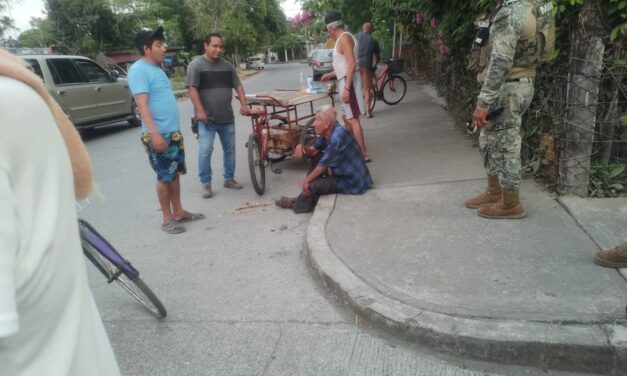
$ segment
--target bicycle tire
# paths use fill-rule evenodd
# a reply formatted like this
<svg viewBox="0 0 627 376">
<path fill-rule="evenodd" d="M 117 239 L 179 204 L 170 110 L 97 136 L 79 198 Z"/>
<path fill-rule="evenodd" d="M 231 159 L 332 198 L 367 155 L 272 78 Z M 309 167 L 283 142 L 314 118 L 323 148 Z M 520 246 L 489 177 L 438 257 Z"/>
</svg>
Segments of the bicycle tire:
<svg viewBox="0 0 627 376">
<path fill-rule="evenodd" d="M 158 318 L 163 318 L 167 316 L 167 311 L 161 302 L 147 285 L 143 281 L 139 276 L 132 279 L 122 272 L 109 260 L 100 254 L 100 252 L 87 242 L 83 240 L 83 252 L 92 263 L 107 279 L 108 283 L 115 281 L 137 301 L 145 307 L 150 312 Z"/>
<path fill-rule="evenodd" d="M 167 311 L 160 301 L 152 291 L 139 276 L 133 279 L 128 278 L 125 274 L 121 274 L 116 280 L 124 289 L 154 315 L 161 319 L 167 317 Z"/>
<path fill-rule="evenodd" d="M 253 187 L 258 195 L 263 195 L 265 188 L 265 166 L 261 154 L 261 146 L 258 137 L 255 133 L 250 133 L 247 145 L 248 151 L 249 170 Z M 257 177 L 257 169 L 259 173 Z"/>
<path fill-rule="evenodd" d="M 369 111 L 372 112 L 374 110 L 375 104 L 377 100 L 377 95 L 375 94 L 373 94 L 371 98 L 371 102 Z"/>
<path fill-rule="evenodd" d="M 400 102 L 404 97 L 406 93 L 407 88 L 405 79 L 400 76 L 393 75 L 385 80 L 381 94 L 382 94 L 382 99 L 386 104 L 390 105 L 394 105 Z M 392 85 L 395 86 L 395 90 L 393 92 L 391 89 Z M 402 86 L 402 90 L 401 90 L 399 86 Z"/>
<path fill-rule="evenodd" d="M 309 143 L 315 139 L 316 135 L 315 134 L 314 125 L 315 118 L 311 118 L 303 127 L 300 137 L 300 143 L 304 146 L 308 146 Z"/>
</svg>

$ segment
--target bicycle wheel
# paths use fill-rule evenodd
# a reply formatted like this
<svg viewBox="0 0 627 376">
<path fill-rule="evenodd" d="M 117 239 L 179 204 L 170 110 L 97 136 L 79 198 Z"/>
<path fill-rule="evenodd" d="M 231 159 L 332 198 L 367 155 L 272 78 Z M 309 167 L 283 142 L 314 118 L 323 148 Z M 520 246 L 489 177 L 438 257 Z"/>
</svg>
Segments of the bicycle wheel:
<svg viewBox="0 0 627 376">
<path fill-rule="evenodd" d="M 369 111 L 372 112 L 374 110 L 375 104 L 377 100 L 377 95 L 375 94 L 373 94 L 371 98 L 371 102 Z"/>
<path fill-rule="evenodd" d="M 167 314 L 167 311 L 160 301 L 148 286 L 143 281 L 139 276 L 133 279 L 128 278 L 125 274 L 121 274 L 115 280 L 132 296 L 154 315 L 159 318 L 165 318 Z"/>
<path fill-rule="evenodd" d="M 406 83 L 405 79 L 397 75 L 393 75 L 384 82 L 382 94 L 382 99 L 386 104 L 390 105 L 394 105 L 400 102 L 404 97 L 406 93 Z"/>
<path fill-rule="evenodd" d="M 107 279 L 108 284 L 115 280 L 123 288 L 135 299 L 145 307 L 150 312 L 158 318 L 164 318 L 168 313 L 160 301 L 139 276 L 132 279 L 127 276 L 123 273 L 112 263 L 88 242 L 82 241 L 83 251 L 86 256 Z"/>
<path fill-rule="evenodd" d="M 314 125 L 315 118 L 311 118 L 311 119 L 307 121 L 307 123 L 303 126 L 300 137 L 300 143 L 304 146 L 306 146 L 314 140 L 316 136 L 315 134 Z"/>
<path fill-rule="evenodd" d="M 265 190 L 265 162 L 262 158 L 261 151 L 261 146 L 258 137 L 255 133 L 250 133 L 247 145 L 248 151 L 248 158 L 250 174 L 252 183 L 255 190 L 258 195 L 262 195 Z"/>
</svg>

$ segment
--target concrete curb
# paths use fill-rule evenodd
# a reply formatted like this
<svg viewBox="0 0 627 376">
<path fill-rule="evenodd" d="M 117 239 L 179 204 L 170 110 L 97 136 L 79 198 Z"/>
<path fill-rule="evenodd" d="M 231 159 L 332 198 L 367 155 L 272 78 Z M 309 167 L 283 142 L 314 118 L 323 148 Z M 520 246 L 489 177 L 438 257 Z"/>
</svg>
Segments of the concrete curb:
<svg viewBox="0 0 627 376">
<path fill-rule="evenodd" d="M 386 296 L 363 281 L 334 253 L 326 237 L 326 226 L 335 206 L 337 196 L 331 195 L 320 198 L 307 230 L 307 247 L 311 263 L 324 285 L 355 311 L 385 329 L 408 340 L 417 342 L 437 350 L 488 361 L 550 369 L 611 375 L 627 375 L 627 327 L 617 324 L 600 325 L 596 324 L 505 320 L 478 317 L 456 316 L 423 310 Z"/>
</svg>

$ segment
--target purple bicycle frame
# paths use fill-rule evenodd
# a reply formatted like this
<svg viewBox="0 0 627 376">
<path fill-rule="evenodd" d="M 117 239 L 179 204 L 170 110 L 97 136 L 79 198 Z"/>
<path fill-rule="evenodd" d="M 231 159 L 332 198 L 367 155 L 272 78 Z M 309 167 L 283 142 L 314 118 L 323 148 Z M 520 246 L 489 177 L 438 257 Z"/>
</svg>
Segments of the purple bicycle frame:
<svg viewBox="0 0 627 376">
<path fill-rule="evenodd" d="M 82 240 L 88 243 L 99 253 L 113 264 L 123 273 L 132 280 L 136 278 L 140 273 L 132 266 L 130 262 L 124 259 L 107 240 L 92 227 L 87 221 L 78 218 L 80 235 Z"/>
</svg>

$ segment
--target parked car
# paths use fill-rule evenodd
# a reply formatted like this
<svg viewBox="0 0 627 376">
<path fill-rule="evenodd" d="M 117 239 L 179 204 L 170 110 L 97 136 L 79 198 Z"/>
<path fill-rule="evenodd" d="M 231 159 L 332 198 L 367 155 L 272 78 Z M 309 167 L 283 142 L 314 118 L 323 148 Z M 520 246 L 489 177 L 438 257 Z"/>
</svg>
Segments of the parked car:
<svg viewBox="0 0 627 376">
<path fill-rule="evenodd" d="M 262 58 L 260 57 L 249 57 L 246 62 L 246 69 L 265 69 L 264 63 Z"/>
<path fill-rule="evenodd" d="M 140 126 L 141 122 L 137 108 L 126 79 L 120 78 L 118 71 L 108 71 L 90 59 L 82 56 L 52 55 L 25 55 L 21 57 L 28 62 L 33 72 L 40 76 L 49 92 L 68 115 L 77 128 L 82 130 L 127 121 L 134 126 Z"/>
<path fill-rule="evenodd" d="M 332 48 L 327 50 L 316 50 L 317 52 L 312 58 L 312 64 L 311 62 L 312 70 L 312 76 L 314 81 L 319 81 L 321 76 L 325 73 L 333 71 L 333 52 Z"/>
<path fill-rule="evenodd" d="M 318 51 L 321 51 L 319 50 L 313 50 L 308 54 L 307 58 L 307 62 L 310 67 L 314 58 Z"/>
</svg>

